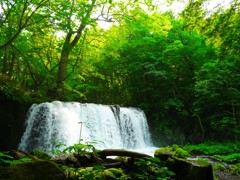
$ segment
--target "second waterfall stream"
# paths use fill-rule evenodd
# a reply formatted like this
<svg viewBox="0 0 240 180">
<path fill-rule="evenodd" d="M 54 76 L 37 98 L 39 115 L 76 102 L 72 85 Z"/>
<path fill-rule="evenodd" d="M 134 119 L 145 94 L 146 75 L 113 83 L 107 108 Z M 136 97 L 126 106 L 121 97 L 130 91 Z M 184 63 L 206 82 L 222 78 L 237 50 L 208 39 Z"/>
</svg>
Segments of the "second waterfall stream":
<svg viewBox="0 0 240 180">
<path fill-rule="evenodd" d="M 34 149 L 38 149 L 47 152 L 49 152 L 54 149 L 57 142 L 65 143 L 67 147 L 81 141 L 81 143 L 91 142 L 95 141 L 96 143 L 95 147 L 99 149 L 114 148 L 114 149 L 118 148 L 141 151 L 142 152 L 146 152 L 151 151 L 152 146 L 152 142 L 146 118 L 144 112 L 140 109 L 120 107 L 121 106 L 112 106 L 92 104 L 83 104 L 75 102 L 68 102 L 70 103 L 56 101 L 49 103 L 33 104 L 29 110 L 27 119 L 26 120 L 26 129 L 22 137 L 19 145 L 19 149 L 25 151 L 30 151 Z"/>
</svg>

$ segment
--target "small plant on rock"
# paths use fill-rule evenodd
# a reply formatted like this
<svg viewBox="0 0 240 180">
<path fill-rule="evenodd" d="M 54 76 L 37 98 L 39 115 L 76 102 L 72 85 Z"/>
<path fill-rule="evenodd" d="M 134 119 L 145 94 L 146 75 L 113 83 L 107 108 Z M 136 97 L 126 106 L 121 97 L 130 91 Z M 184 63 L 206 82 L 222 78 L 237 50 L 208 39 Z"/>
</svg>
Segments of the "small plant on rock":
<svg viewBox="0 0 240 180">
<path fill-rule="evenodd" d="M 12 165 L 22 163 L 27 161 L 31 161 L 33 159 L 29 158 L 25 158 L 17 159 L 17 160 L 13 158 L 13 157 L 2 152 L 0 152 L 0 167 Z"/>
</svg>

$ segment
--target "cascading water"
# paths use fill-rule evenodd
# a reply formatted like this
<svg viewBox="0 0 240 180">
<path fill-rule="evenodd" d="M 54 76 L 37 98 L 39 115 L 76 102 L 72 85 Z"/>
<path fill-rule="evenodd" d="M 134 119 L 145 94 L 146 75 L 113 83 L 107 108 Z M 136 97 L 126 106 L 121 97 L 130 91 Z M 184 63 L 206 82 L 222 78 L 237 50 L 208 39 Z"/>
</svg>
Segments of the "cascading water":
<svg viewBox="0 0 240 180">
<path fill-rule="evenodd" d="M 82 143 L 97 141 L 96 148 L 100 149 L 109 148 L 140 149 L 144 150 L 152 146 L 152 143 L 145 115 L 143 111 L 133 108 L 125 108 L 117 106 L 111 106 L 91 104 L 83 104 L 75 102 L 69 103 L 65 103 L 57 101 L 50 103 L 35 104 L 30 108 L 27 120 L 26 121 L 26 129 L 19 145 L 19 150 L 28 151 L 35 149 L 44 150 L 42 151 L 49 152 L 55 148 L 56 142 L 60 142 L 69 146 L 79 142 L 80 138 Z"/>
</svg>

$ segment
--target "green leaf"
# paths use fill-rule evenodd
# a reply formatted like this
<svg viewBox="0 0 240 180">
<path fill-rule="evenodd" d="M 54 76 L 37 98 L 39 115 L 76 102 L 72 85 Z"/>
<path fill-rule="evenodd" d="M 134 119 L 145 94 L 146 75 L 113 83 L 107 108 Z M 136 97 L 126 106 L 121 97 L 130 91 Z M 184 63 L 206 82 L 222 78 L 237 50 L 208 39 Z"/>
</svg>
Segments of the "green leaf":
<svg viewBox="0 0 240 180">
<path fill-rule="evenodd" d="M 103 171 L 105 172 L 104 173 L 109 177 L 114 178 L 112 179 L 117 179 L 117 176 L 111 171 L 107 169 Z"/>
<path fill-rule="evenodd" d="M 5 154 L 2 152 L 0 152 L 0 158 L 3 158 L 14 159 L 12 156 Z"/>
</svg>

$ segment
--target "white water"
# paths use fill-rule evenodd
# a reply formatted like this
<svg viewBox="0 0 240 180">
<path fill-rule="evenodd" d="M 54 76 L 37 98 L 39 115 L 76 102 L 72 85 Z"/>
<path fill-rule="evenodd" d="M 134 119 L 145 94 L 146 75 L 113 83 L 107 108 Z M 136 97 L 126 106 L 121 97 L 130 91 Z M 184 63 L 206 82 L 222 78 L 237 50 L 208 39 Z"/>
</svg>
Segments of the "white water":
<svg viewBox="0 0 240 180">
<path fill-rule="evenodd" d="M 117 106 L 111 106 L 91 104 L 83 104 L 75 102 L 71 103 L 65 103 L 57 101 L 50 103 L 35 104 L 30 108 L 28 117 L 26 121 L 26 129 L 22 137 L 19 146 L 19 150 L 28 151 L 35 149 L 44 150 L 42 151 L 49 152 L 55 148 L 56 142 L 60 142 L 69 146 L 79 142 L 80 137 L 83 143 L 97 141 L 95 147 L 99 149 L 112 148 L 120 148 L 136 150 L 144 152 L 151 151 L 152 143 L 146 118 L 144 112 L 138 109 L 132 108 L 125 108 Z"/>
</svg>

